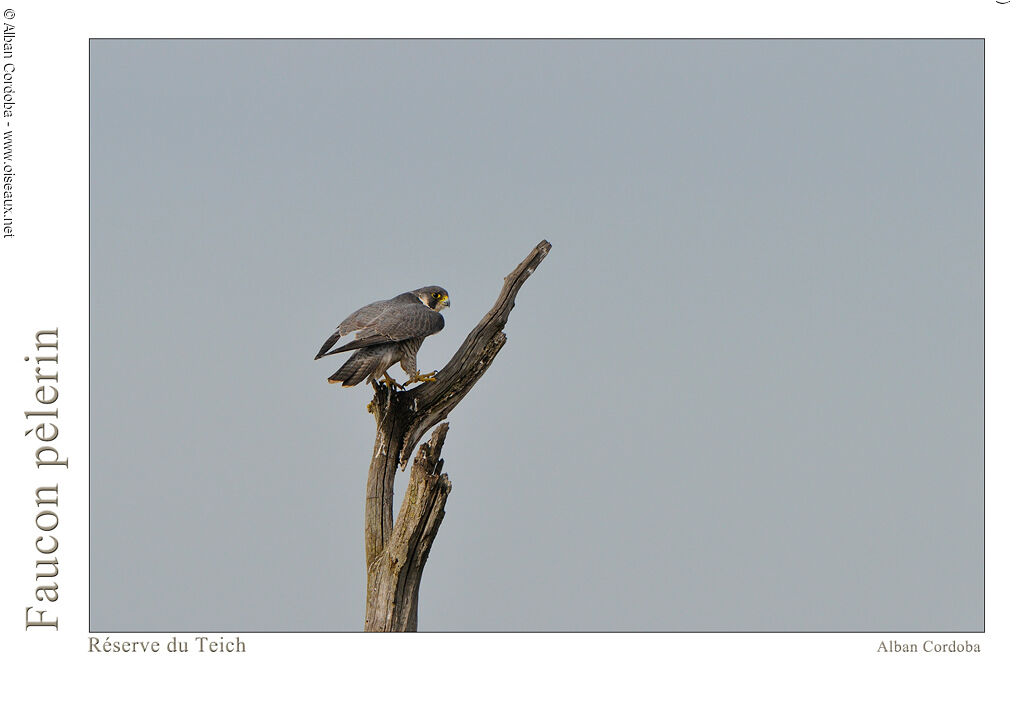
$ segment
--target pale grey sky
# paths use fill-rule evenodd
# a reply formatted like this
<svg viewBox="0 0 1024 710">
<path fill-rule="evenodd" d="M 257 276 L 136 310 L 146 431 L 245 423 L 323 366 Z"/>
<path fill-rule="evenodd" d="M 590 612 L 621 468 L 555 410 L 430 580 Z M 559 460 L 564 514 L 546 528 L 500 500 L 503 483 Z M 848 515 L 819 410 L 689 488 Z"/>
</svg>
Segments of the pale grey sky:
<svg viewBox="0 0 1024 710">
<path fill-rule="evenodd" d="M 972 41 L 116 41 L 91 44 L 91 628 L 97 630 L 361 630 L 364 598 L 363 496 L 373 437 L 369 387 L 342 390 L 324 381 L 341 361 L 311 359 L 333 326 L 362 304 L 435 282 L 452 294 L 444 331 L 425 342 L 418 360 L 426 371 L 441 366 L 494 301 L 504 276 L 544 237 L 555 247 L 521 292 L 495 365 L 453 414 L 444 457 L 454 488 L 424 576 L 419 614 L 421 630 L 965 631 L 982 629 L 983 321 L 983 43 Z"/>
</svg>

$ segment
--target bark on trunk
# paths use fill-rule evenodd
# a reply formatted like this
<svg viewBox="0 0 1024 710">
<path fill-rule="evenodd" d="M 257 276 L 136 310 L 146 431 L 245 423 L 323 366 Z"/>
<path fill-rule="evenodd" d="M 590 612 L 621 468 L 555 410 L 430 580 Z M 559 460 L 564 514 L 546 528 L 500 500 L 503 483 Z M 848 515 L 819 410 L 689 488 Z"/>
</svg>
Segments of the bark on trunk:
<svg viewBox="0 0 1024 710">
<path fill-rule="evenodd" d="M 518 292 L 552 247 L 544 240 L 507 277 L 495 305 L 474 328 L 447 365 L 438 372 L 435 380 L 402 392 L 374 382 L 375 396 L 368 408 L 376 418 L 377 430 L 367 483 L 365 521 L 367 577 L 366 631 L 416 631 L 417 623 L 418 593 L 424 565 L 444 514 L 444 506 L 452 485 L 442 470 L 441 450 L 448 430 L 447 422 L 435 428 L 429 442 L 421 446 L 412 467 L 409 485 L 396 522 L 393 518 L 394 479 L 399 465 L 404 469 L 417 443 L 429 429 L 445 419 L 490 366 L 507 339 L 503 331 Z"/>
</svg>

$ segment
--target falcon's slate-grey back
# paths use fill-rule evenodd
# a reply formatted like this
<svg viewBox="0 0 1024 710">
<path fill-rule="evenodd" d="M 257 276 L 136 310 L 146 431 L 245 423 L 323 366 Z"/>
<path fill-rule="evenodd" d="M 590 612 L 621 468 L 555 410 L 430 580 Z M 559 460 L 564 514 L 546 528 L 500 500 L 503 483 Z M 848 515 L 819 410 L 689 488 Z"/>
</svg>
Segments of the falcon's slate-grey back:
<svg viewBox="0 0 1024 710">
<path fill-rule="evenodd" d="M 339 383 L 346 387 L 382 378 L 389 386 L 397 384 L 386 372 L 397 361 L 411 378 L 406 384 L 412 382 L 433 381 L 433 373 L 423 376 L 417 369 L 416 356 L 424 338 L 440 331 L 445 326 L 440 311 L 450 305 L 448 292 L 440 286 L 428 286 L 401 294 L 389 300 L 375 302 L 361 308 L 346 318 L 326 341 L 314 359 L 347 351 L 356 351 L 348 361 L 327 380 L 333 383 Z M 340 338 L 357 330 L 355 340 L 331 350 Z"/>
</svg>

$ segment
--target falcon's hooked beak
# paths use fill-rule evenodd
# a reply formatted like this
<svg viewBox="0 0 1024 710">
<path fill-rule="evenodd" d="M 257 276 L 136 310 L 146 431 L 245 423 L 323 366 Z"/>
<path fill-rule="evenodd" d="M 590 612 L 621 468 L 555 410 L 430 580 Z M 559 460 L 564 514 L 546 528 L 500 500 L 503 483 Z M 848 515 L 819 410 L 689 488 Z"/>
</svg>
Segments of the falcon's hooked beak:
<svg viewBox="0 0 1024 710">
<path fill-rule="evenodd" d="M 437 310 L 439 311 L 450 306 L 450 300 L 448 294 L 443 294 L 437 306 Z"/>
</svg>

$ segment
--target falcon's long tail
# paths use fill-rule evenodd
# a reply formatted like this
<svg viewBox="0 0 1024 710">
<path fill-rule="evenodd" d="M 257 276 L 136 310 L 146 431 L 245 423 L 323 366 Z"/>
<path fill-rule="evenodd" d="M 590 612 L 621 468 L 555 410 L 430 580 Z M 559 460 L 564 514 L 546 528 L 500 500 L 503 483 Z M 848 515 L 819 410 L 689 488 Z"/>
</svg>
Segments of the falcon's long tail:
<svg viewBox="0 0 1024 710">
<path fill-rule="evenodd" d="M 344 387 L 354 386 L 374 374 L 384 363 L 384 358 L 380 353 L 374 353 L 372 349 L 358 351 L 340 368 L 327 379 L 329 383 L 340 383 Z"/>
</svg>

